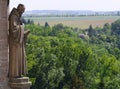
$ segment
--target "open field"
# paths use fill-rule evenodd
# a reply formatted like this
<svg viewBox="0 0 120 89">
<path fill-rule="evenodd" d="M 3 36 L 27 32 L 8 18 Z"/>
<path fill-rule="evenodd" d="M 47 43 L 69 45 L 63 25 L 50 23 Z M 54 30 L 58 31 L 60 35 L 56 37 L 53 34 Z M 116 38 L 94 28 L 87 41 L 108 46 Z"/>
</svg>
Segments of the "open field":
<svg viewBox="0 0 120 89">
<path fill-rule="evenodd" d="M 38 24 L 43 25 L 46 23 L 44 22 L 48 22 L 50 26 L 52 26 L 56 24 L 61 23 L 66 26 L 75 27 L 81 28 L 84 29 L 89 27 L 89 25 L 92 25 L 94 27 L 99 26 L 97 27 L 101 27 L 106 23 L 111 23 L 117 20 L 118 19 L 120 19 L 120 16 L 81 16 L 77 17 L 29 17 L 31 18 L 26 17 L 25 19 L 29 19 L 33 20 L 35 24 L 36 24 L 40 23 Z"/>
</svg>

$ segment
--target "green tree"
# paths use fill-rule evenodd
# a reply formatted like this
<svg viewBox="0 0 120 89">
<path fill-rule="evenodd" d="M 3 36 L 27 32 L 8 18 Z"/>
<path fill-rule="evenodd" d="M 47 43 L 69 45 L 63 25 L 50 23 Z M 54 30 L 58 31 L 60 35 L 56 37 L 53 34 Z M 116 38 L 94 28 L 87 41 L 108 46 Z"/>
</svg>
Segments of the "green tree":
<svg viewBox="0 0 120 89">
<path fill-rule="evenodd" d="M 120 20 L 116 20 L 116 21 L 112 23 L 111 28 L 111 34 L 116 35 L 120 35 Z"/>
<path fill-rule="evenodd" d="M 96 35 L 96 32 L 93 28 L 91 24 L 87 30 L 88 30 L 88 36 L 91 37 Z"/>
</svg>

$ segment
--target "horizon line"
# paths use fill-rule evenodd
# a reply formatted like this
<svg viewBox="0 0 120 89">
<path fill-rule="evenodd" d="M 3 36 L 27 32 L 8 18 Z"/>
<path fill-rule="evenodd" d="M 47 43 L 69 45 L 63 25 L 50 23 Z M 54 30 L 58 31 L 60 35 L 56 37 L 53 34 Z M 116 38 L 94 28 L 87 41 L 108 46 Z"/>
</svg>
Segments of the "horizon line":
<svg viewBox="0 0 120 89">
<path fill-rule="evenodd" d="M 25 10 L 28 11 L 48 11 L 46 10 L 51 11 L 87 11 L 100 12 L 107 12 L 116 11 L 120 11 L 120 10 L 100 10 L 102 11 L 98 10 L 76 10 L 78 9 L 74 10 L 72 10 L 68 9 L 70 10 L 65 10 L 53 9 L 34 9 L 32 10 Z"/>
</svg>

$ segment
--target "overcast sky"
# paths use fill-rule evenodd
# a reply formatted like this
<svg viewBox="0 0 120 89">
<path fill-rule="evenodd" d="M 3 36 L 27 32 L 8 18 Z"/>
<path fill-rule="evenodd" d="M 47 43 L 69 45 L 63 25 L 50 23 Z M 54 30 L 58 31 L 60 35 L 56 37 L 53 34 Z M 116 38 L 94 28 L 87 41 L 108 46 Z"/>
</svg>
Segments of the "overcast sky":
<svg viewBox="0 0 120 89">
<path fill-rule="evenodd" d="M 26 11 L 33 10 L 86 10 L 101 11 L 109 11 L 120 10 L 120 0 L 10 0 L 10 11 L 13 7 L 17 7 L 18 4 L 21 3 L 25 5 L 26 9 Z"/>
</svg>

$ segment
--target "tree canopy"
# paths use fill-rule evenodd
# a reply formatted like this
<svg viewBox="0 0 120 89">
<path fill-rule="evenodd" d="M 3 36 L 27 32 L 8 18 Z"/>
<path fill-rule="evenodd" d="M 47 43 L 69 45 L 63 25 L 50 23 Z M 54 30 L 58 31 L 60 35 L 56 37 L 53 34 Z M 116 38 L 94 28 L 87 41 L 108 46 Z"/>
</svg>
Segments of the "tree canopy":
<svg viewBox="0 0 120 89">
<path fill-rule="evenodd" d="M 84 30 L 80 30 L 79 28 L 73 28 L 65 26 L 61 23 L 53 26 L 51 27 L 46 21 L 45 26 L 43 26 L 32 24 L 26 24 L 26 29 L 30 29 L 32 31 L 31 32 L 28 38 L 26 47 L 27 53 L 28 71 L 28 75 L 33 83 L 31 89 L 120 89 L 120 77 L 119 79 L 120 71 L 120 67 L 119 69 L 120 61 L 120 42 L 119 37 L 120 39 L 119 32 L 120 20 L 118 20 L 110 24 L 106 23 L 103 28 L 92 28 L 92 24 L 88 29 Z M 83 34 L 84 37 L 82 37 L 78 34 Z"/>
</svg>

